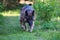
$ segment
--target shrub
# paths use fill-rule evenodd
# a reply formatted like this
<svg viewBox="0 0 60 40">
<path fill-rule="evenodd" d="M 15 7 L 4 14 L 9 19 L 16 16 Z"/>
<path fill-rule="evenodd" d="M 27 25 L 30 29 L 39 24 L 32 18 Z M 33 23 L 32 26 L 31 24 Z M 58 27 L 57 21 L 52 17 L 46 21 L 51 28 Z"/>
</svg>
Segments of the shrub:
<svg viewBox="0 0 60 40">
<path fill-rule="evenodd" d="M 50 21 L 51 17 L 55 14 L 53 14 L 54 8 L 52 5 L 48 4 L 38 1 L 36 1 L 34 5 L 35 10 L 36 9 L 38 17 L 37 16 L 37 20 L 39 20 Z"/>
<path fill-rule="evenodd" d="M 1 13 L 4 9 L 4 6 L 0 3 L 0 11 Z"/>
<path fill-rule="evenodd" d="M 54 30 L 55 28 L 55 27 L 54 23 L 50 22 L 45 22 L 41 24 L 43 30 L 44 29 L 50 29 Z"/>
</svg>

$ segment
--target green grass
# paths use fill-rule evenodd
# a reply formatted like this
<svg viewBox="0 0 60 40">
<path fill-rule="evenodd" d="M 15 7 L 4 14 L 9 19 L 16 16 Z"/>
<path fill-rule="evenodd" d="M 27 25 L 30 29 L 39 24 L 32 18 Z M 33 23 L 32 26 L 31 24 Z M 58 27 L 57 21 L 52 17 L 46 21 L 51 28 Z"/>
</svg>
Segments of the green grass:
<svg viewBox="0 0 60 40">
<path fill-rule="evenodd" d="M 48 29 L 50 30 L 45 30 L 41 29 L 41 24 L 40 26 L 41 22 L 40 24 L 38 20 L 36 20 L 35 24 L 36 24 L 32 33 L 23 31 L 20 27 L 19 20 L 18 21 L 19 13 L 18 15 L 19 11 L 6 11 L 1 13 L 3 14 L 3 15 L 5 19 L 4 20 L 4 25 L 0 25 L 0 40 L 60 40 L 60 29 L 59 27 L 59 31 L 55 30 L 52 30 Z M 60 22 L 56 25 L 59 25 L 60 28 Z"/>
</svg>

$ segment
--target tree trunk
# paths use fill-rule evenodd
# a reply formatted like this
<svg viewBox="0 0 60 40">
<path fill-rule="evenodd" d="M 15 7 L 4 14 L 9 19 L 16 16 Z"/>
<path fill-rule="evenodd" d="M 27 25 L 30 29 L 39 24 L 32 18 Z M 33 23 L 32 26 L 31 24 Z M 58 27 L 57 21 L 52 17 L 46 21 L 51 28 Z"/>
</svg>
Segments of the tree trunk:
<svg viewBox="0 0 60 40">
<path fill-rule="evenodd" d="M 6 6 L 7 6 L 8 3 L 7 0 L 3 0 L 3 5 Z"/>
</svg>

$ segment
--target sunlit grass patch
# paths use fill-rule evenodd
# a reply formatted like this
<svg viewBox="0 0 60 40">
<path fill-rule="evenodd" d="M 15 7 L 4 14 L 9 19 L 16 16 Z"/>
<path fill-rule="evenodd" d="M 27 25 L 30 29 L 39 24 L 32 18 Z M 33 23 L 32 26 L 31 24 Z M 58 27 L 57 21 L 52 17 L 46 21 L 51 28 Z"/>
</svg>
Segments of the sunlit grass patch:
<svg viewBox="0 0 60 40">
<path fill-rule="evenodd" d="M 5 13 L 4 12 L 3 16 L 19 16 L 21 14 L 11 14 L 7 13 L 9 14 Z"/>
<path fill-rule="evenodd" d="M 19 16 L 20 15 L 20 11 L 18 10 L 13 10 L 15 11 L 8 10 L 10 11 L 5 11 L 0 14 L 3 14 L 3 16 Z"/>
</svg>

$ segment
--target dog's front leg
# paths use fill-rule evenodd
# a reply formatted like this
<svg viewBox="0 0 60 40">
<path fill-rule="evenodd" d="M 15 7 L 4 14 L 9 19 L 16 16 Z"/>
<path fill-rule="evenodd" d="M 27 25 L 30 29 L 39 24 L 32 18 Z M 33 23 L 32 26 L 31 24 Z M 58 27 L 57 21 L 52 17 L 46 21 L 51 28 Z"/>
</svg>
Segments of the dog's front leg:
<svg viewBox="0 0 60 40">
<path fill-rule="evenodd" d="M 30 32 L 32 32 L 34 27 L 34 21 L 33 21 L 31 26 L 30 27 Z"/>
</svg>

